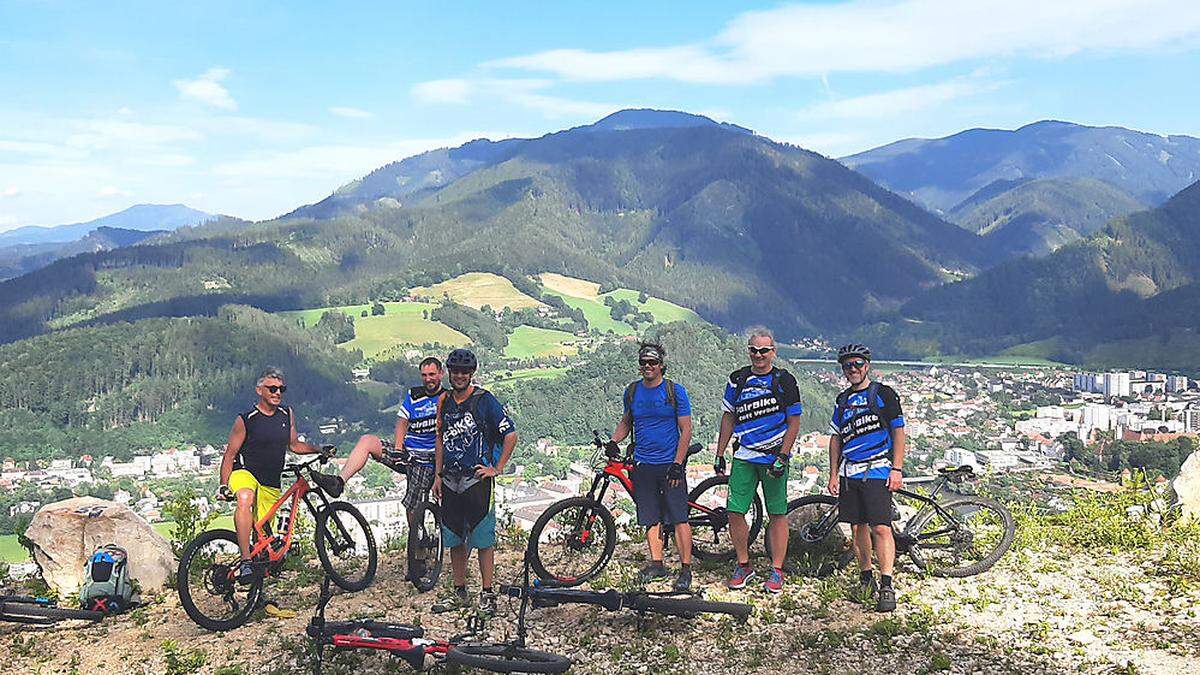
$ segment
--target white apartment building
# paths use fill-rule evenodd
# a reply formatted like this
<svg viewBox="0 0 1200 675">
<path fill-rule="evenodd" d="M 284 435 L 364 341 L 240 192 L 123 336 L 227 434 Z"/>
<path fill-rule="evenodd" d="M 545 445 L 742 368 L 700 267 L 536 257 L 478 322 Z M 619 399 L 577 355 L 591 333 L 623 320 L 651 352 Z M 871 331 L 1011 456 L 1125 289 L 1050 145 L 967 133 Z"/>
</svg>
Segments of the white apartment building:
<svg viewBox="0 0 1200 675">
<path fill-rule="evenodd" d="M 1126 372 L 1112 372 L 1103 374 L 1103 382 L 1102 393 L 1107 397 L 1126 397 L 1131 395 L 1131 382 L 1130 373 Z"/>
</svg>

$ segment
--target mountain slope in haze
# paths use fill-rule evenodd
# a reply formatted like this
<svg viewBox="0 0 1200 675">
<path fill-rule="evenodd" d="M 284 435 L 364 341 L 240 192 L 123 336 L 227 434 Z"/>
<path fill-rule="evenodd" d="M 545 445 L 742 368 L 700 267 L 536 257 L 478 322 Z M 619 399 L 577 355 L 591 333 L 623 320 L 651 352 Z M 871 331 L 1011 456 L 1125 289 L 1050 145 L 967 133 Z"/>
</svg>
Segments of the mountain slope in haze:
<svg viewBox="0 0 1200 675">
<path fill-rule="evenodd" d="M 1019 344 L 1058 338 L 1067 356 L 1077 356 L 1089 347 L 1103 342 L 1141 338 L 1163 330 L 1197 329 L 1195 309 L 1200 305 L 1200 290 L 1195 289 L 1200 273 L 1200 181 L 1179 193 L 1160 207 L 1115 219 L 1087 239 L 1065 246 L 1045 258 L 1013 260 L 986 271 L 973 278 L 924 292 L 904 306 L 901 320 L 891 326 L 892 335 L 911 344 L 921 343 L 947 353 L 986 354 Z"/>
<path fill-rule="evenodd" d="M 344 214 L 331 219 L 292 217 L 240 227 L 233 225 L 201 239 L 208 225 L 168 236 L 164 242 L 60 261 L 46 269 L 0 285 L 0 337 L 7 340 L 81 322 L 214 312 L 220 303 L 239 302 L 273 310 L 351 304 L 472 271 L 494 272 L 516 280 L 544 272 L 556 272 L 645 291 L 697 311 L 703 317 L 737 331 L 749 323 L 766 323 L 786 334 L 845 327 L 893 310 L 925 288 L 975 272 L 986 257 L 979 237 L 942 220 L 825 157 L 712 122 L 680 127 L 672 114 L 672 125 L 616 131 L 582 127 L 528 140 L 473 143 L 445 154 L 482 164 L 443 187 L 413 191 L 399 207 L 353 187 L 341 191 Z"/>
<path fill-rule="evenodd" d="M 218 216 L 194 209 L 181 204 L 164 205 L 150 204 L 139 204 L 118 212 L 86 222 L 46 227 L 40 226 L 28 226 L 0 232 L 0 247 L 25 244 L 63 243 L 79 240 L 101 227 L 143 231 L 162 230 L 172 230 L 186 226 L 197 225 L 217 218 Z"/>
<path fill-rule="evenodd" d="M 166 230 L 151 230 L 145 231 L 101 226 L 80 239 L 74 241 L 59 243 L 19 244 L 0 247 L 0 280 L 16 277 L 41 268 L 58 259 L 86 252 L 98 252 L 135 244 L 161 234 L 165 234 Z"/>
<path fill-rule="evenodd" d="M 1058 121 L 1040 121 L 1015 130 L 973 129 L 939 139 L 906 139 L 841 159 L 844 164 L 935 212 L 946 213 L 980 189 L 998 180 L 1074 177 L 1103 180 L 1150 207 L 1160 203 L 1200 178 L 1200 139 L 1186 136 L 1163 136 L 1116 127 L 1093 127 Z"/>
<path fill-rule="evenodd" d="M 1101 228 L 1112 218 L 1127 215 L 1146 207 L 1125 193 L 1105 182 L 1088 178 L 1054 178 L 1011 182 L 988 196 L 995 183 L 984 188 L 951 210 L 947 218 L 968 230 L 982 234 L 999 260 L 1022 255 L 1045 255 L 1068 243 L 1088 236 Z"/>
<path fill-rule="evenodd" d="M 363 209 L 371 205 L 394 208 L 407 203 L 412 199 L 436 190 L 479 168 L 495 164 L 510 158 L 522 145 L 537 139 L 507 139 L 499 141 L 477 139 L 456 148 L 445 148 L 427 152 L 385 165 L 362 178 L 338 188 L 333 194 L 317 203 L 300 207 L 282 217 L 329 218 Z M 706 117 L 683 112 L 646 109 L 629 109 L 613 113 L 592 124 L 582 126 L 569 130 L 575 132 L 598 131 L 625 131 L 634 129 L 716 127 L 731 131 L 752 134 L 748 129 L 727 123 L 719 123 Z"/>
</svg>

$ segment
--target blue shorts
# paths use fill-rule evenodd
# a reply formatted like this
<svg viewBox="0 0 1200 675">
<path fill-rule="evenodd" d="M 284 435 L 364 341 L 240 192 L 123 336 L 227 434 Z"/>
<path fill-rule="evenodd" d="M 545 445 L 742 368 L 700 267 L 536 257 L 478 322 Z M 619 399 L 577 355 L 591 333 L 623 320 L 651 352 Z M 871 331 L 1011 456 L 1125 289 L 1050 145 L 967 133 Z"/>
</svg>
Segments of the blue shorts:
<svg viewBox="0 0 1200 675">
<path fill-rule="evenodd" d="M 633 495 L 636 506 L 638 525 L 649 527 L 663 523 L 670 526 L 688 522 L 689 511 L 686 480 L 681 480 L 676 487 L 669 487 L 666 475 L 672 464 L 654 464 L 636 463 L 630 474 L 633 485 Z"/>
<path fill-rule="evenodd" d="M 461 492 L 457 492 L 451 489 L 443 482 L 442 497 L 442 523 L 443 545 L 449 548 L 456 548 L 463 545 L 473 549 L 485 549 L 494 547 L 496 542 L 496 518 L 493 494 L 493 479 L 485 479 L 471 485 Z"/>
</svg>

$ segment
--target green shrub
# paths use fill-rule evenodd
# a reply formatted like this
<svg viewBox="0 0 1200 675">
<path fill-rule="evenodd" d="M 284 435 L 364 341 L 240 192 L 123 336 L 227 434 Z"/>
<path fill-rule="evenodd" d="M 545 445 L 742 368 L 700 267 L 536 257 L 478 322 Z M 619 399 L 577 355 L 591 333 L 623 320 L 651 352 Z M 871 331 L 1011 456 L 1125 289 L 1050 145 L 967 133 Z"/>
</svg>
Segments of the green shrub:
<svg viewBox="0 0 1200 675">
<path fill-rule="evenodd" d="M 200 648 L 187 649 L 181 648 L 174 640 L 164 640 L 161 646 L 164 658 L 166 675 L 186 675 L 197 672 L 205 665 L 207 654 Z"/>
<path fill-rule="evenodd" d="M 202 515 L 200 508 L 193 502 L 198 496 L 196 489 L 188 488 L 180 491 L 173 495 L 163 508 L 163 514 L 174 522 L 174 526 L 171 532 L 170 541 L 175 556 L 179 557 L 188 543 L 197 536 L 207 530 L 216 516 L 215 511 L 211 511 L 206 515 Z"/>
</svg>

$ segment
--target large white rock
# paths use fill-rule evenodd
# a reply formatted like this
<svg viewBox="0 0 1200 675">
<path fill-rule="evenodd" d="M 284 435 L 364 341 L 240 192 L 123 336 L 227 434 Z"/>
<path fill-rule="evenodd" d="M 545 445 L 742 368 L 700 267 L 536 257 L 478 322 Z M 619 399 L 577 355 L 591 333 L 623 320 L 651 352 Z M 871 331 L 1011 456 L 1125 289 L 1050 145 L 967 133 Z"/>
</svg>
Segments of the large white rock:
<svg viewBox="0 0 1200 675">
<path fill-rule="evenodd" d="M 44 580 L 64 598 L 77 595 L 81 586 L 86 558 L 98 547 L 111 542 L 127 550 L 130 577 L 138 581 L 143 591 L 160 590 L 177 567 L 169 542 L 154 530 L 149 523 L 126 506 L 93 497 L 78 497 L 42 506 L 34 516 L 25 534 L 34 544 L 34 559 L 41 569 Z"/>
<path fill-rule="evenodd" d="M 1183 518 L 1185 522 L 1189 521 L 1200 520 L 1200 449 L 1190 455 L 1184 462 L 1177 477 L 1172 481 L 1172 487 L 1182 505 Z"/>
</svg>

